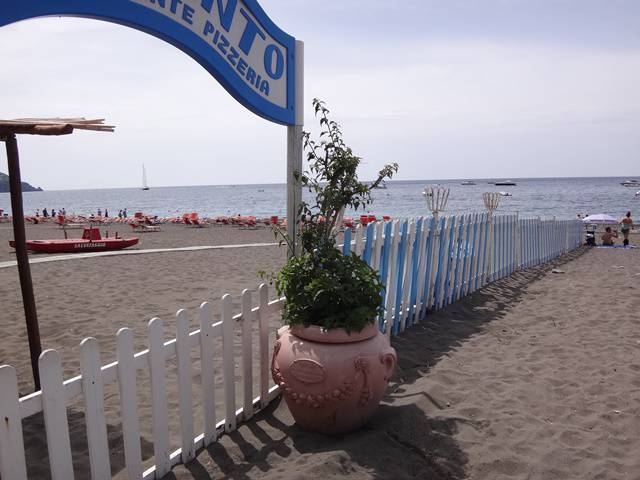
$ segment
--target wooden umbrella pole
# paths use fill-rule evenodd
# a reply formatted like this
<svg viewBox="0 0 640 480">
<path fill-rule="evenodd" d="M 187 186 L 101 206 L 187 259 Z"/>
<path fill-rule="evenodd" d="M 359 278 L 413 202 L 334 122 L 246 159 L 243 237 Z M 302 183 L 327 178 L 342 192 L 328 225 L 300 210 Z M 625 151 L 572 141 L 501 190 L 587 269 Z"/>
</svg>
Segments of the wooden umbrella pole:
<svg viewBox="0 0 640 480">
<path fill-rule="evenodd" d="M 5 139 L 8 163 L 11 202 L 13 219 L 13 226 L 15 241 L 15 247 L 24 308 L 26 320 L 33 376 L 36 390 L 40 390 L 40 380 L 38 368 L 38 359 L 42 350 L 30 267 L 27 253 L 24 214 L 22 200 L 21 182 L 18 147 L 15 134 L 7 134 Z"/>
</svg>

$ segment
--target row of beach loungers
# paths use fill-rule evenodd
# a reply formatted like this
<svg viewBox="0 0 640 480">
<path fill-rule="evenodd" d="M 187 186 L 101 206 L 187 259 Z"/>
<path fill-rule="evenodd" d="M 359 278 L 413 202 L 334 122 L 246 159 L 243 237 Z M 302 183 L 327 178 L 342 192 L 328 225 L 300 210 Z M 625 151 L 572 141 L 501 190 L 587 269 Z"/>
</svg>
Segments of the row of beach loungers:
<svg viewBox="0 0 640 480">
<path fill-rule="evenodd" d="M 56 215 L 56 217 L 26 216 L 25 221 L 35 224 L 46 223 L 54 223 L 66 229 L 83 228 L 89 224 L 100 225 L 107 225 L 120 223 L 130 225 L 136 232 L 150 232 L 159 231 L 162 224 L 182 224 L 188 227 L 202 228 L 207 227 L 228 225 L 237 226 L 241 228 L 255 228 L 274 225 L 286 226 L 286 219 L 281 220 L 277 215 L 266 218 L 258 218 L 254 216 L 237 215 L 233 216 L 219 216 L 208 218 L 201 218 L 197 212 L 186 213 L 179 217 L 161 217 L 146 215 L 141 212 L 136 212 L 133 217 L 113 217 L 70 215 Z M 384 216 L 379 218 L 374 215 L 361 215 L 358 220 L 348 217 L 343 219 L 343 228 L 355 228 L 359 222 L 364 227 L 369 223 L 381 220 L 388 221 L 392 217 Z M 11 222 L 11 217 L 0 217 L 0 221 Z"/>
</svg>

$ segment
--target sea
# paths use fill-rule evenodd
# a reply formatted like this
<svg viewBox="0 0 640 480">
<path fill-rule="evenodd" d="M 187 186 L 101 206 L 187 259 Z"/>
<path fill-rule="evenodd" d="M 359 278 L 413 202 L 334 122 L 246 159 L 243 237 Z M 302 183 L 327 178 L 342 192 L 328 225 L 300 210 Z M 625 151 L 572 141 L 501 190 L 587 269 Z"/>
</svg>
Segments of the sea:
<svg viewBox="0 0 640 480">
<path fill-rule="evenodd" d="M 640 207 L 640 187 L 624 187 L 620 183 L 629 179 L 622 177 L 585 178 L 514 178 L 515 186 L 494 186 L 494 179 L 468 179 L 476 185 L 462 185 L 462 180 L 436 180 L 388 181 L 385 189 L 373 190 L 373 203 L 357 212 L 347 212 L 348 217 L 366 213 L 378 216 L 388 215 L 394 218 L 402 218 L 429 215 L 423 190 L 427 186 L 439 186 L 449 188 L 450 192 L 445 214 L 480 212 L 484 210 L 482 192 L 508 192 L 511 196 L 501 196 L 498 212 L 517 213 L 523 218 L 547 218 L 570 219 L 582 214 L 606 213 L 618 218 L 630 210 L 633 216 Z M 260 218 L 276 215 L 282 218 L 286 213 L 286 186 L 282 184 L 257 184 L 253 185 L 227 185 L 160 187 L 152 187 L 146 191 L 136 188 L 77 190 L 55 190 L 23 193 L 25 215 L 34 215 L 37 211 L 66 208 L 67 213 L 86 215 L 97 214 L 98 209 L 108 210 L 110 216 L 116 216 L 119 210 L 126 208 L 129 216 L 138 211 L 161 217 L 176 217 L 188 212 L 198 212 L 201 217 L 240 215 L 253 215 Z M 0 193 L 0 207 L 6 215 L 11 213 L 9 193 Z M 304 199 L 310 202 L 311 196 L 305 192 Z"/>
</svg>

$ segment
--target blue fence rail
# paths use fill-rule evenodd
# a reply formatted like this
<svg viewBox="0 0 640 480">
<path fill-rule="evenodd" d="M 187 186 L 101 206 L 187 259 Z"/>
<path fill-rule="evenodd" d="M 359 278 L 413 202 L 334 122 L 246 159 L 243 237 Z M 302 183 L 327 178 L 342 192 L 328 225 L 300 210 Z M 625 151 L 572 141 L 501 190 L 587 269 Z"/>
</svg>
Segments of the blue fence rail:
<svg viewBox="0 0 640 480">
<path fill-rule="evenodd" d="M 399 221 L 370 223 L 365 227 L 359 225 L 354 231 L 345 231 L 343 253 L 355 252 L 380 273 L 385 289 L 381 294 L 381 302 L 385 309 L 379 320 L 380 331 L 395 335 L 424 318 L 428 311 L 442 308 L 491 282 L 509 275 L 516 271 L 545 263 L 581 246 L 581 222 L 572 220 L 519 219 L 517 215 L 491 215 L 487 213 L 440 217 L 421 217 Z"/>
</svg>

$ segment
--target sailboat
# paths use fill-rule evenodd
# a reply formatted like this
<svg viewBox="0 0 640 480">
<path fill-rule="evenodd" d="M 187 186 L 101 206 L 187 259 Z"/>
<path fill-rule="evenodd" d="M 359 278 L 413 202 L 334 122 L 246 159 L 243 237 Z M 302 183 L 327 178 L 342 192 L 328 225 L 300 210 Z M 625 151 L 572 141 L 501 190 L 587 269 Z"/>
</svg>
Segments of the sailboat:
<svg viewBox="0 0 640 480">
<path fill-rule="evenodd" d="M 149 190 L 149 185 L 148 187 L 147 181 L 146 170 L 144 164 L 142 166 L 142 190 Z"/>
</svg>

